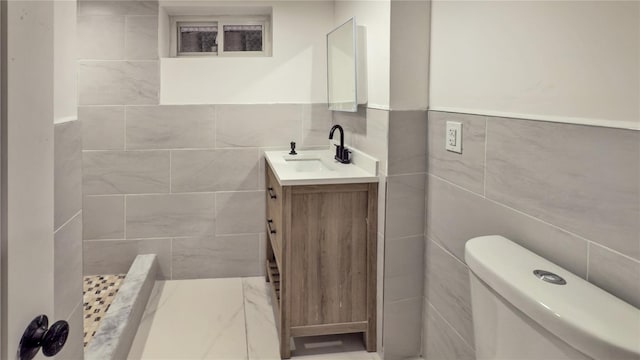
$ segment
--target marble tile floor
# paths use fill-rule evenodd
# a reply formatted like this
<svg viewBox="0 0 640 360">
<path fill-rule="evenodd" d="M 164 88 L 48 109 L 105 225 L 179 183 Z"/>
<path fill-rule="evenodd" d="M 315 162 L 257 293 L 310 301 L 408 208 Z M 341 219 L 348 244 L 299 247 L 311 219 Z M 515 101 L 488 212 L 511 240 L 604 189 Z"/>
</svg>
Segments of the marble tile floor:
<svg viewBox="0 0 640 360">
<path fill-rule="evenodd" d="M 95 334 L 101 321 L 115 297 L 121 284 L 125 277 L 125 274 L 118 274 L 114 275 L 96 275 L 84 276 L 83 281 L 83 316 L 84 338 L 84 347 L 86 347 Z"/>
<path fill-rule="evenodd" d="M 278 339 L 270 301 L 269 286 L 261 276 L 248 278 L 233 278 L 167 281 L 157 281 L 152 292 L 129 355 L 129 359 L 223 359 L 228 360 L 241 359 L 256 360 L 279 359 Z M 362 335 L 357 334 L 299 338 L 292 341 L 292 359 L 321 359 L 334 360 L 347 359 L 380 360 L 377 354 L 365 352 L 362 342 Z"/>
</svg>

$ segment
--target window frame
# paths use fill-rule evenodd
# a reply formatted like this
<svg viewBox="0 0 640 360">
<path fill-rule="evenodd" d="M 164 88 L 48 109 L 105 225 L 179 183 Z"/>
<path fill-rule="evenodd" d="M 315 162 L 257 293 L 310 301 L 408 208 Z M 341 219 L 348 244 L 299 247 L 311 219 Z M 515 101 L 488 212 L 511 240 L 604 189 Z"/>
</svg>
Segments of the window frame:
<svg viewBox="0 0 640 360">
<path fill-rule="evenodd" d="M 267 57 L 271 56 L 271 23 L 270 16 L 266 15 L 253 15 L 249 16 L 170 16 L 171 27 L 170 56 L 178 58 L 199 57 Z M 188 24 L 210 26 L 217 23 L 218 32 L 217 39 L 218 49 L 217 53 L 209 52 L 179 52 L 180 40 L 178 34 L 180 25 Z M 258 25 L 262 26 L 262 51 L 224 51 L 224 25 Z"/>
</svg>

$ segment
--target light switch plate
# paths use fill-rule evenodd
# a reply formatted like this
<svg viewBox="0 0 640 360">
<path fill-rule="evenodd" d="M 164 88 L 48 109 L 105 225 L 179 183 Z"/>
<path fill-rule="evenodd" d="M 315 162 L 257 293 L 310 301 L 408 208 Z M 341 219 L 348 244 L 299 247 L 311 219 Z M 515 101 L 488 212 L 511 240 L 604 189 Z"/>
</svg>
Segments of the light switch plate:
<svg viewBox="0 0 640 360">
<path fill-rule="evenodd" d="M 449 151 L 458 153 L 462 154 L 462 123 L 458 122 L 448 121 L 446 122 L 445 143 L 445 148 Z"/>
</svg>

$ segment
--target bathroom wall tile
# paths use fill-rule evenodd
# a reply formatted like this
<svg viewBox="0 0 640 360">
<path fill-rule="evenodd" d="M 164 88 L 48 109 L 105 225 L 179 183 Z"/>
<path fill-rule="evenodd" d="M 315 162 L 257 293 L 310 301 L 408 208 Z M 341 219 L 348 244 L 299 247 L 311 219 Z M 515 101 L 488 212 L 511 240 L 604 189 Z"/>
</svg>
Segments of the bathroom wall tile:
<svg viewBox="0 0 640 360">
<path fill-rule="evenodd" d="M 384 301 L 392 302 L 405 299 L 423 296 L 424 274 L 424 260 L 425 248 L 424 235 L 420 235 L 406 238 L 394 239 L 386 239 L 385 244 L 384 258 L 385 262 L 384 275 Z"/>
<path fill-rule="evenodd" d="M 589 281 L 634 306 L 640 309 L 640 262 L 631 259 L 620 255 L 596 244 L 590 242 L 589 249 Z"/>
<path fill-rule="evenodd" d="M 82 149 L 81 126 L 79 121 L 70 121 L 54 125 L 54 229 L 57 229 L 81 210 L 82 204 Z"/>
<path fill-rule="evenodd" d="M 428 172 L 479 194 L 484 194 L 485 139 L 486 121 L 486 116 L 429 111 L 428 116 Z M 451 152 L 445 149 L 446 121 L 453 121 L 462 123 L 462 154 Z"/>
<path fill-rule="evenodd" d="M 430 238 L 437 242 L 464 263 L 464 246 L 467 240 L 478 236 L 489 235 L 502 235 L 579 276 L 586 277 L 587 263 L 587 242 L 578 237 L 532 217 L 486 199 L 473 193 L 460 188 L 434 176 L 428 176 L 427 211 L 427 233 Z"/>
<path fill-rule="evenodd" d="M 422 297 L 409 299 L 395 302 L 385 303 L 384 326 L 384 360 L 398 360 L 419 357 L 421 348 L 422 303 L 423 301 Z"/>
<path fill-rule="evenodd" d="M 425 208 L 425 174 L 415 174 L 411 175 L 406 175 L 388 176 L 387 181 L 386 219 L 385 234 L 387 238 L 394 238 L 405 237 L 424 234 Z"/>
<path fill-rule="evenodd" d="M 219 149 L 217 150 L 182 150 L 172 151 L 171 166 L 172 192 L 222 191 L 241 190 L 258 190 L 259 149 Z"/>
<path fill-rule="evenodd" d="M 125 28 L 125 16 L 101 16 L 78 16 L 77 21 L 77 50 L 79 59 L 108 60 L 119 60 L 124 58 L 125 42 L 124 34 Z"/>
<path fill-rule="evenodd" d="M 448 325 L 444 319 L 439 315 L 433 306 L 426 301 L 424 302 L 424 318 L 425 316 L 423 335 L 423 350 L 422 354 L 425 359 L 452 360 L 475 360 L 475 356 L 474 349 L 464 342 L 464 341 L 456 331 Z"/>
<path fill-rule="evenodd" d="M 427 111 L 417 110 L 413 111 L 389 111 L 389 136 L 388 163 L 388 171 L 389 175 L 426 172 L 427 164 Z"/>
<path fill-rule="evenodd" d="M 199 236 L 215 233 L 214 193 L 199 193 L 197 194 L 170 194 L 148 195 L 131 195 L 126 197 L 126 238 L 182 237 Z"/>
<path fill-rule="evenodd" d="M 124 106 L 80 106 L 78 109 L 78 118 L 81 122 L 82 126 L 82 135 L 83 149 L 88 150 L 124 150 L 125 113 Z"/>
<path fill-rule="evenodd" d="M 83 190 L 85 195 L 129 193 L 160 193 L 169 191 L 169 151 L 84 151 L 83 156 Z"/>
<path fill-rule="evenodd" d="M 469 277 L 467 267 L 432 241 L 427 241 L 426 274 L 426 289 L 425 294 L 427 299 L 461 336 L 469 345 L 473 346 L 474 342 L 471 306 Z"/>
<path fill-rule="evenodd" d="M 112 240 L 106 240 L 84 241 L 84 275 L 109 274 L 126 274 L 138 254 L 156 254 L 159 267 L 158 279 L 171 279 L 171 238 L 157 238 L 154 239 Z"/>
<path fill-rule="evenodd" d="M 522 120 L 491 118 L 488 123 L 487 164 L 487 197 L 496 200 L 634 258 L 640 258 L 640 190 L 640 131 Z"/>
<path fill-rule="evenodd" d="M 377 238 L 377 251 L 376 284 L 376 312 L 377 316 L 376 320 L 377 332 L 377 353 L 380 354 L 383 350 L 383 336 L 384 306 L 384 273 L 385 269 L 384 265 L 385 253 L 385 242 L 384 233 L 378 231 Z"/>
<path fill-rule="evenodd" d="M 220 192 L 216 193 L 216 216 L 218 224 L 216 230 L 216 234 L 232 234 L 255 233 L 260 233 L 264 231 L 266 218 L 265 211 L 265 195 L 264 191 L 251 191 L 249 192 Z"/>
<path fill-rule="evenodd" d="M 304 145 L 323 145 L 328 146 L 329 142 L 328 137 L 329 132 L 332 126 L 332 111 L 328 110 L 328 105 L 323 103 L 316 104 L 303 104 L 302 127 L 303 134 L 300 142 Z"/>
<path fill-rule="evenodd" d="M 112 196 L 88 196 L 84 197 L 83 208 L 83 239 L 87 240 L 100 239 L 124 239 L 124 205 L 125 197 L 121 195 L 114 195 Z"/>
<path fill-rule="evenodd" d="M 70 316 L 77 305 L 82 302 L 83 251 L 82 230 L 82 215 L 78 214 L 61 228 L 54 233 L 54 284 L 55 288 L 54 301 L 54 312 L 57 318 L 65 319 Z"/>
<path fill-rule="evenodd" d="M 301 142 L 302 132 L 302 105 L 281 104 L 283 105 L 224 105 L 216 106 L 217 123 L 216 142 L 217 147 L 253 147 L 276 146 L 288 146 L 291 141 Z"/>
<path fill-rule="evenodd" d="M 158 61 L 80 61 L 78 67 L 79 105 L 100 105 L 127 104 L 131 105 L 140 104 L 157 104 L 159 91 L 159 66 Z"/>
<path fill-rule="evenodd" d="M 262 276 L 266 275 L 266 247 L 267 237 L 265 232 L 259 234 L 259 238 L 258 259 L 259 265 L 258 269 L 259 271 L 258 275 Z"/>
<path fill-rule="evenodd" d="M 126 58 L 133 60 L 152 60 L 158 58 L 158 15 L 150 16 L 126 16 L 125 25 L 125 44 Z"/>
<path fill-rule="evenodd" d="M 102 0 L 80 0 L 78 3 L 78 7 L 77 11 L 78 15 L 158 15 L 158 1 L 146 1 L 132 0 L 124 1 Z"/>
<path fill-rule="evenodd" d="M 357 113 L 339 112 L 334 112 L 333 117 L 333 124 L 339 124 L 344 128 L 345 134 L 345 144 L 356 148 L 376 158 L 380 161 L 379 166 L 379 172 L 383 175 L 387 174 L 388 141 L 389 121 L 389 112 L 384 110 L 364 108 L 360 107 Z M 340 138 L 334 137 L 333 143 L 338 143 Z"/>
<path fill-rule="evenodd" d="M 256 276 L 261 274 L 258 257 L 259 253 L 259 234 L 250 234 L 246 235 L 234 235 L 173 239 L 173 279 L 186 279 L 232 277 Z"/>
<path fill-rule="evenodd" d="M 126 108 L 126 149 L 164 149 L 187 148 L 215 148 L 215 122 L 213 106 L 200 105 L 173 106 L 130 106 Z"/>
<path fill-rule="evenodd" d="M 69 334 L 65 346 L 55 357 L 56 360 L 82 360 L 84 357 L 84 344 L 83 311 L 82 300 L 80 299 L 72 313 L 69 317 L 65 318 L 69 325 Z M 55 319 L 61 319 L 61 316 L 55 315 Z"/>
<path fill-rule="evenodd" d="M 386 219 L 386 212 L 387 176 L 379 176 L 378 189 L 378 202 L 377 209 L 378 213 L 377 224 L 378 232 L 383 234 L 385 233 Z"/>
</svg>

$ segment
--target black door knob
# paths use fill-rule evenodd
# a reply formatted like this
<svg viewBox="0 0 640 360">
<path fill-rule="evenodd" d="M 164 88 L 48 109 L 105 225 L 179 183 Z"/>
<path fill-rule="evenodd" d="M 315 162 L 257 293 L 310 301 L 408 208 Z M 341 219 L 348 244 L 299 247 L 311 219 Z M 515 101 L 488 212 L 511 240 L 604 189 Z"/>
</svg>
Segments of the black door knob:
<svg viewBox="0 0 640 360">
<path fill-rule="evenodd" d="M 58 321 L 48 328 L 48 317 L 45 315 L 40 315 L 32 320 L 24 332 L 19 344 L 18 357 L 19 360 L 30 360 L 34 358 L 42 346 L 44 356 L 50 357 L 55 355 L 61 351 L 65 344 L 69 333 L 69 324 L 65 321 Z"/>
</svg>

